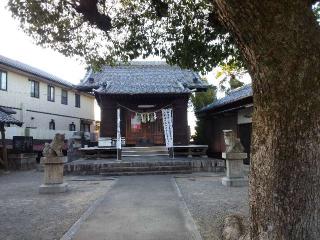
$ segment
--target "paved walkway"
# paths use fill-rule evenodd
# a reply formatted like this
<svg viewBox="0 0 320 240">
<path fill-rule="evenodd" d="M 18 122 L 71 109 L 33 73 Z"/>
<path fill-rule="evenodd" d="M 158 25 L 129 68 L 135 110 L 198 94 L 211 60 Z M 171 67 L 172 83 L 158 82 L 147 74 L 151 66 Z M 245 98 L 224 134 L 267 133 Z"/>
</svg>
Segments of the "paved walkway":
<svg viewBox="0 0 320 240">
<path fill-rule="evenodd" d="M 201 239 L 192 220 L 188 214 L 172 180 L 172 176 L 160 176 L 155 175 L 151 176 L 136 176 L 120 177 L 118 181 L 114 186 L 107 194 L 108 195 L 80 227 L 79 231 L 75 234 L 74 239 L 79 240 L 158 240 L 182 240 Z"/>
</svg>

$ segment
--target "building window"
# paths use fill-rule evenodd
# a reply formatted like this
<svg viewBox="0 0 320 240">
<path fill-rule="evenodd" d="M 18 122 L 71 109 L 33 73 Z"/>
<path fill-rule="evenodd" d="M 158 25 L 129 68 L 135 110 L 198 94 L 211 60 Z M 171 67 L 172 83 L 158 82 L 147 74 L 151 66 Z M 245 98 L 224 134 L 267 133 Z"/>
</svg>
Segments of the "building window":
<svg viewBox="0 0 320 240">
<path fill-rule="evenodd" d="M 73 121 L 69 126 L 69 131 L 76 131 L 76 126 Z"/>
<path fill-rule="evenodd" d="M 55 130 L 55 121 L 52 119 L 49 123 L 49 129 L 51 130 Z"/>
<path fill-rule="evenodd" d="M 55 88 L 53 86 L 49 85 L 48 86 L 48 101 L 54 102 L 55 100 Z"/>
<path fill-rule="evenodd" d="M 39 98 L 39 82 L 32 80 L 30 80 L 31 88 L 31 97 L 38 98 Z"/>
<path fill-rule="evenodd" d="M 80 107 L 80 95 L 79 94 L 75 94 L 75 107 L 81 108 Z"/>
<path fill-rule="evenodd" d="M 68 103 L 68 92 L 67 91 L 62 89 L 61 92 L 61 102 L 62 104 L 67 105 Z"/>
<path fill-rule="evenodd" d="M 7 89 L 7 73 L 3 71 L 0 70 L 0 90 L 2 90 L 6 91 Z"/>
<path fill-rule="evenodd" d="M 85 132 L 90 132 L 90 124 L 85 123 L 81 123 L 80 127 L 80 131 Z"/>
</svg>

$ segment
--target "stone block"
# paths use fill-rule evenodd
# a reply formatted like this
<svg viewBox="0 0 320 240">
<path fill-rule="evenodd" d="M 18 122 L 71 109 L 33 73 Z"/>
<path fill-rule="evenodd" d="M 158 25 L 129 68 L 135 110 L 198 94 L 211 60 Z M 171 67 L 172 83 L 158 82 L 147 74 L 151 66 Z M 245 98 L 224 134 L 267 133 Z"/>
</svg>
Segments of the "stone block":
<svg viewBox="0 0 320 240">
<path fill-rule="evenodd" d="M 232 160 L 233 159 L 237 160 L 241 159 L 242 160 L 247 158 L 247 153 L 243 153 L 239 152 L 240 153 L 232 152 L 223 152 L 222 154 L 222 158 L 224 159 L 228 159 Z"/>
<path fill-rule="evenodd" d="M 64 165 L 62 164 L 54 164 L 50 165 L 46 164 L 44 166 L 44 183 L 47 184 L 59 184 L 63 183 L 63 173 Z"/>
<path fill-rule="evenodd" d="M 43 157 L 40 162 L 43 164 L 44 168 L 44 182 L 45 183 L 40 186 L 39 191 L 41 193 L 56 193 L 63 192 L 67 191 L 67 184 L 63 182 L 64 163 L 67 162 L 67 157 Z"/>
<path fill-rule="evenodd" d="M 238 160 L 231 160 L 227 159 L 226 162 L 226 173 L 227 177 L 232 178 L 239 178 L 244 176 L 243 169 L 243 161 L 242 159 Z"/>
<path fill-rule="evenodd" d="M 41 159 L 41 163 L 45 164 L 43 165 L 54 164 L 63 164 L 67 162 L 67 157 L 42 157 Z"/>
<path fill-rule="evenodd" d="M 223 177 L 222 179 L 222 183 L 224 186 L 233 187 L 240 187 L 247 186 L 248 184 L 248 179 L 243 177 L 235 178 Z"/>
<path fill-rule="evenodd" d="M 39 188 L 39 193 L 46 194 L 63 193 L 68 191 L 68 184 L 66 183 L 62 183 L 60 184 L 42 184 Z"/>
</svg>

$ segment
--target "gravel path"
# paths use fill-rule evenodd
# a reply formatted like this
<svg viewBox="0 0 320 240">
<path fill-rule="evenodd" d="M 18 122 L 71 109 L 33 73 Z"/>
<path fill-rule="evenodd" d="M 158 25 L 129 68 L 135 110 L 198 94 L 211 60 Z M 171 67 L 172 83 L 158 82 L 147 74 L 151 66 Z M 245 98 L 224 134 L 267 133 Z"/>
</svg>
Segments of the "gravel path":
<svg viewBox="0 0 320 240">
<path fill-rule="evenodd" d="M 69 192 L 54 195 L 38 194 L 38 188 L 42 181 L 43 173 L 32 171 L 23 171 L 19 172 L 12 172 L 7 175 L 0 175 L 0 240 L 50 240 L 59 239 L 79 218 L 84 211 L 97 199 L 105 194 L 115 181 L 100 178 L 78 177 L 67 176 L 65 180 L 69 185 Z"/>
<path fill-rule="evenodd" d="M 221 180 L 222 175 L 213 174 L 209 177 L 199 175 L 186 177 L 176 178 L 177 183 L 183 196 L 188 208 L 192 215 L 204 240 L 217 240 L 221 239 L 221 232 L 223 220 L 228 214 L 239 214 L 248 217 L 249 208 L 248 207 L 248 187 L 239 187 L 229 188 L 222 185 Z"/>
</svg>

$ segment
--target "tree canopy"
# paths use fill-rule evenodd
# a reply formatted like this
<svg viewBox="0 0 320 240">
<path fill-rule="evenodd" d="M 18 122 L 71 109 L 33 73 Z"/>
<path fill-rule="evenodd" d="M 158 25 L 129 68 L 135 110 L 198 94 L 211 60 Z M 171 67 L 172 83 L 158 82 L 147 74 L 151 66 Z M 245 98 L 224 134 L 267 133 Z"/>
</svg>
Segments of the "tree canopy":
<svg viewBox="0 0 320 240">
<path fill-rule="evenodd" d="M 112 64 L 118 61 L 126 61 L 134 59 L 140 56 L 147 57 L 151 55 L 159 56 L 166 59 L 168 63 L 203 71 L 210 71 L 213 67 L 222 62 L 242 62 L 239 53 L 233 42 L 232 36 L 219 23 L 216 18 L 211 1 L 207 0 L 198 0 L 194 1 L 184 0 L 143 0 L 139 1 L 129 0 L 63 0 L 59 1 L 53 0 L 30 0 L 26 1 L 16 0 L 9 0 L 8 6 L 14 17 L 18 19 L 23 30 L 35 39 L 36 43 L 43 46 L 52 48 L 68 56 L 76 55 L 84 58 L 87 63 L 97 66 L 106 63 Z"/>
<path fill-rule="evenodd" d="M 227 94 L 229 94 L 231 90 L 238 88 L 243 86 L 244 84 L 240 79 L 247 71 L 242 67 L 240 67 L 235 64 L 224 64 L 220 66 L 220 70 L 218 70 L 216 75 L 216 79 L 220 79 L 219 84 L 219 90 L 226 93 Z"/>
<path fill-rule="evenodd" d="M 21 28 L 28 34 L 34 38 L 37 44 L 55 49 L 67 56 L 81 56 L 87 63 L 98 67 L 105 63 L 112 64 L 118 61 L 126 61 L 134 59 L 140 56 L 147 57 L 151 55 L 163 57 L 169 64 L 176 64 L 182 67 L 203 71 L 210 71 L 219 64 L 231 63 L 243 66 L 240 54 L 234 43 L 233 35 L 229 33 L 219 22 L 216 15 L 214 1 L 204 0 L 143 0 L 139 1 L 131 0 L 32 0 L 25 1 L 20 0 L 9 0 L 8 4 L 13 16 L 19 20 Z M 318 1 L 312 1 L 315 14 L 320 18 L 320 5 Z"/>
</svg>

